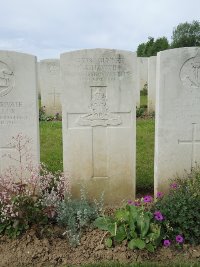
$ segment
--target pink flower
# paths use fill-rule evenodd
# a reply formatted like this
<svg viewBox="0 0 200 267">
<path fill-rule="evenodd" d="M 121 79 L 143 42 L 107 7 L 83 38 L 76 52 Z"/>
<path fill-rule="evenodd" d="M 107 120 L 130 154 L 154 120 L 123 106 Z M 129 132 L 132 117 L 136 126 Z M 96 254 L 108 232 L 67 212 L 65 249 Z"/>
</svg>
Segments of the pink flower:
<svg viewBox="0 0 200 267">
<path fill-rule="evenodd" d="M 152 202 L 153 198 L 151 196 L 147 195 L 146 197 L 145 195 L 143 199 L 144 203 L 148 203 Z"/>
<path fill-rule="evenodd" d="M 155 213 L 154 211 L 154 217 L 157 221 L 161 221 L 165 219 L 164 218 L 161 212 L 160 211 L 156 211 Z"/>
<path fill-rule="evenodd" d="M 165 247 L 169 247 L 171 244 L 170 240 L 166 240 L 168 239 L 164 240 L 163 244 Z"/>
<path fill-rule="evenodd" d="M 178 187 L 179 186 L 175 183 L 173 183 L 169 186 L 173 189 L 177 189 Z"/>
<path fill-rule="evenodd" d="M 177 235 L 176 238 L 176 242 L 179 243 L 183 243 L 184 242 L 184 238 L 180 235 Z"/>
<path fill-rule="evenodd" d="M 163 192 L 157 192 L 157 198 L 162 198 L 164 194 Z"/>
</svg>

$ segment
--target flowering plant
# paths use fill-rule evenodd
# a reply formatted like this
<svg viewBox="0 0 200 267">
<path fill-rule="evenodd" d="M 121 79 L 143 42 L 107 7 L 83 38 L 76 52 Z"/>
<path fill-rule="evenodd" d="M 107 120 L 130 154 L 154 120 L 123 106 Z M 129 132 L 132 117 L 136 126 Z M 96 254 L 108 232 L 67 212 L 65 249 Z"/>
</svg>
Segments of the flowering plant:
<svg viewBox="0 0 200 267">
<path fill-rule="evenodd" d="M 114 243 L 121 242 L 124 240 L 128 240 L 128 247 L 131 249 L 139 248 L 137 249 L 146 249 L 152 253 L 159 244 L 161 240 L 160 235 L 160 227 L 155 221 L 153 213 L 150 211 L 152 203 L 153 198 L 150 196 L 146 196 L 138 200 L 133 201 L 129 200 L 127 204 L 123 207 L 116 210 L 114 216 L 110 217 L 106 216 L 97 218 L 94 223 L 95 226 L 103 230 L 106 230 L 109 234 L 109 238 L 106 239 L 105 242 L 108 247 L 111 247 Z"/>
<path fill-rule="evenodd" d="M 44 166 L 36 166 L 32 164 L 29 145 L 31 141 L 28 137 L 18 134 L 17 136 L 12 138 L 10 146 L 14 147 L 17 152 L 15 156 L 11 154 L 4 154 L 5 157 L 9 158 L 10 162 L 17 162 L 17 164 L 11 166 L 3 172 L 0 176 L 0 233 L 4 233 L 10 236 L 16 236 L 28 228 L 33 224 L 40 224 L 47 223 L 48 220 L 53 218 L 56 214 L 58 202 L 64 200 L 64 195 L 70 191 L 69 178 L 61 174 L 56 176 L 46 170 Z"/>
<path fill-rule="evenodd" d="M 195 166 L 190 173 L 186 172 L 182 178 L 178 177 L 171 182 L 169 189 L 169 194 L 167 194 L 158 199 L 153 208 L 152 211 L 156 212 L 158 210 L 162 213 L 164 220 L 160 221 L 158 219 L 157 223 L 161 226 L 161 234 L 164 240 L 163 245 L 168 247 L 172 242 L 180 246 L 186 241 L 192 244 L 200 244 L 200 183 L 200 166 Z M 168 240 L 169 242 L 165 241 Z"/>
</svg>

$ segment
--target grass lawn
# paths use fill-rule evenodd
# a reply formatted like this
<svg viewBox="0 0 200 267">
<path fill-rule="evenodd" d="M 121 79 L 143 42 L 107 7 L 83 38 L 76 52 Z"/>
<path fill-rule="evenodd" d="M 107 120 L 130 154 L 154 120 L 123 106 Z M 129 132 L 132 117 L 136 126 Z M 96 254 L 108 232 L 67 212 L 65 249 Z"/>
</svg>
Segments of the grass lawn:
<svg viewBox="0 0 200 267">
<path fill-rule="evenodd" d="M 61 172 L 63 169 L 63 165 L 62 156 L 63 158 L 62 151 L 62 123 L 59 121 L 55 121 L 50 122 L 40 122 L 40 139 L 41 149 L 40 154 L 42 164 L 43 162 L 47 166 L 48 170 L 52 171 L 53 173 L 60 170 Z"/>
<path fill-rule="evenodd" d="M 137 119 L 137 160 L 136 165 L 137 187 L 137 192 L 141 193 L 148 192 L 152 191 L 153 187 L 153 160 L 154 138 L 154 119 Z M 50 171 L 55 172 L 59 170 L 63 171 L 62 160 L 62 123 L 58 121 L 58 122 L 51 121 L 53 122 L 40 122 L 40 129 L 41 151 L 41 162 L 45 163 Z"/>
</svg>

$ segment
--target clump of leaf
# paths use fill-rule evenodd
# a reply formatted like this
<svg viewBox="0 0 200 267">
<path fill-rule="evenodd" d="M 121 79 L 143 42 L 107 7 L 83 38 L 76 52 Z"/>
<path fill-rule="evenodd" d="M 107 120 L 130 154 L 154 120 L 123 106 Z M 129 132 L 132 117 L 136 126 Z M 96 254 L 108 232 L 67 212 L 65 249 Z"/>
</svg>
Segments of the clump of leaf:
<svg viewBox="0 0 200 267">
<path fill-rule="evenodd" d="M 105 239 L 105 243 L 109 248 L 117 243 L 121 243 L 124 239 L 128 241 L 128 247 L 131 249 L 146 249 L 152 253 L 159 244 L 161 240 L 160 233 L 160 226 L 154 223 L 154 217 L 152 213 L 146 209 L 145 205 L 141 205 L 140 207 L 132 205 L 126 205 L 126 206 L 116 210 L 114 216 L 110 217 L 99 217 L 95 220 L 94 225 L 100 229 L 108 232 L 109 237 Z"/>
</svg>

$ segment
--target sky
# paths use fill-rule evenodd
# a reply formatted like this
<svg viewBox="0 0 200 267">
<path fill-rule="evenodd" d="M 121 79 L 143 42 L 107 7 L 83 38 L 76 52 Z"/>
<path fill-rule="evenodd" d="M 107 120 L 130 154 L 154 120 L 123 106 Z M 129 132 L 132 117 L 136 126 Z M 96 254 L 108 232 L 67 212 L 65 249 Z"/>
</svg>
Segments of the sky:
<svg viewBox="0 0 200 267">
<path fill-rule="evenodd" d="M 12 50 L 36 55 L 38 59 L 59 58 L 60 53 L 74 50 L 96 48 L 108 48 L 135 51 L 140 43 L 147 42 L 149 36 L 156 38 L 166 36 L 170 42 L 173 30 L 179 23 L 190 22 L 194 20 L 200 20 L 200 0 L 0 0 L 0 50 Z"/>
</svg>

